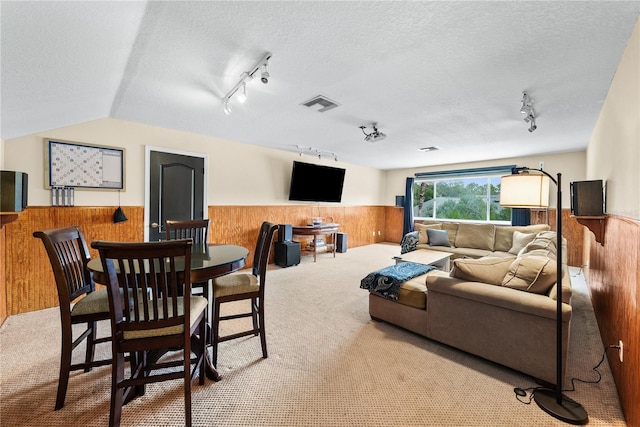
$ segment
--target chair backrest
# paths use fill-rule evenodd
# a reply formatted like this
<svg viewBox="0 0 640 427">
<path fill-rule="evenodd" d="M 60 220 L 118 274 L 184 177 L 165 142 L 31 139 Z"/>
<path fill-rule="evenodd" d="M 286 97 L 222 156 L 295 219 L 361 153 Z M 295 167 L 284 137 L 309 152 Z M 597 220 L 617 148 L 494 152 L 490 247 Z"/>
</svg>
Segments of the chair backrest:
<svg viewBox="0 0 640 427">
<path fill-rule="evenodd" d="M 127 333 L 132 334 L 141 331 L 188 325 L 190 314 L 190 277 L 191 247 L 192 243 L 190 239 L 168 241 L 133 243 L 94 241 L 91 246 L 99 251 L 104 271 L 108 274 L 108 287 L 113 337 L 120 339 L 127 338 Z M 189 336 L 189 328 L 185 327 L 182 331 Z"/>
<path fill-rule="evenodd" d="M 183 239 L 191 238 L 194 244 L 204 244 L 208 243 L 209 219 L 196 219 L 192 220 L 165 220 L 165 230 L 166 240 Z"/>
<path fill-rule="evenodd" d="M 70 304 L 78 297 L 94 290 L 94 284 L 91 278 L 91 274 L 87 267 L 90 257 L 89 250 L 84 235 L 76 225 L 67 227 L 34 232 L 33 236 L 42 240 L 50 261 L 54 275 L 58 293 L 60 308 L 64 311 L 70 310 Z"/>
<path fill-rule="evenodd" d="M 261 225 L 256 245 L 255 250 L 252 268 L 252 274 L 260 278 L 261 292 L 263 292 L 266 273 L 268 265 L 270 253 L 275 233 L 278 228 L 278 225 L 265 221 Z"/>
</svg>

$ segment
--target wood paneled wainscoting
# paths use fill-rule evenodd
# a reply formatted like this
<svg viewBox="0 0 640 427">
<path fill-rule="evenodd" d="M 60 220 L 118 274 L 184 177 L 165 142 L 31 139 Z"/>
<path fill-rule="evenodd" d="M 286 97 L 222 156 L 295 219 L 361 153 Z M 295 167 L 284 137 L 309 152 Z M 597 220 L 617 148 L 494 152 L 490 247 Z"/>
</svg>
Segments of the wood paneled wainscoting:
<svg viewBox="0 0 640 427">
<path fill-rule="evenodd" d="M 606 352 L 628 426 L 640 426 L 640 247 L 640 221 L 615 215 L 607 215 L 605 224 L 604 241 L 602 245 L 596 242 L 593 234 L 585 227 L 585 238 L 589 249 L 585 256 L 585 264 L 588 264 L 587 280 L 595 313 L 604 345 L 616 345 L 622 339 L 624 349 L 623 362 L 620 362 L 618 350 L 613 349 Z"/>
<path fill-rule="evenodd" d="M 139 206 L 128 206 L 122 207 L 129 221 L 113 224 L 113 216 L 116 206 L 108 207 L 29 207 L 18 219 L 4 227 L 0 239 L 3 244 L 0 253 L 0 291 L 6 298 L 6 304 L 0 295 L 0 316 L 12 315 L 57 306 L 57 293 L 49 261 L 41 242 L 32 236 L 34 231 L 73 225 L 80 227 L 89 243 L 94 240 L 141 241 L 144 235 L 144 208 Z M 309 223 L 313 217 L 332 218 L 333 222 L 339 223 L 341 232 L 346 233 L 349 248 L 387 241 L 400 243 L 402 231 L 402 209 L 398 215 L 398 208 L 386 206 L 349 206 L 285 205 L 281 206 L 209 206 L 208 215 L 211 220 L 210 241 L 214 243 L 230 243 L 242 245 L 252 250 L 248 259 L 248 266 L 251 265 L 257 232 L 262 221 L 300 225 Z M 92 256 L 98 256 L 93 250 Z M 398 223 L 400 230 L 395 230 Z"/>
</svg>

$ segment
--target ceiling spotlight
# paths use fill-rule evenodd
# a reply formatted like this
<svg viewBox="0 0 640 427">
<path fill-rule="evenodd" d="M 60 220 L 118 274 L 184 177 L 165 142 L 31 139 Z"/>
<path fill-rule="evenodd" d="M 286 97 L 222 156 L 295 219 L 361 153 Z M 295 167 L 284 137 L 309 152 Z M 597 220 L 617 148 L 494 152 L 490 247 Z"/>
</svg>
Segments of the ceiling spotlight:
<svg viewBox="0 0 640 427">
<path fill-rule="evenodd" d="M 246 84 L 247 83 L 243 82 L 240 88 L 238 96 L 238 102 L 242 103 L 246 102 L 247 98 L 247 93 Z"/>
<path fill-rule="evenodd" d="M 224 109 L 224 113 L 228 115 L 230 114 L 232 110 L 232 106 L 229 101 L 229 99 L 225 99 L 224 103 L 223 101 Z"/>
<path fill-rule="evenodd" d="M 268 71 L 268 64 L 266 63 L 265 62 L 262 66 L 261 80 L 263 84 L 267 84 L 269 79 L 270 75 Z"/>
<path fill-rule="evenodd" d="M 380 141 L 386 138 L 387 135 L 379 131 L 378 131 L 376 122 L 372 122 L 369 126 L 374 130 L 369 134 L 365 132 L 365 128 L 368 126 L 360 126 L 360 128 L 365 136 L 364 140 L 367 142 L 371 142 L 371 143 Z"/>
</svg>

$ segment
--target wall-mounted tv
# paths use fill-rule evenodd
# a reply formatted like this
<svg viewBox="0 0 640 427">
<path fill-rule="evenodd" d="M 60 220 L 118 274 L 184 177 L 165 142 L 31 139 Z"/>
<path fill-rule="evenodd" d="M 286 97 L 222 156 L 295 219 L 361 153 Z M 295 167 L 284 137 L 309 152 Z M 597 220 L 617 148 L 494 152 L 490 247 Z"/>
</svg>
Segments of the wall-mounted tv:
<svg viewBox="0 0 640 427">
<path fill-rule="evenodd" d="M 294 160 L 292 169 L 291 180 L 289 195 L 289 200 L 294 201 L 329 202 L 341 202 L 345 173 L 345 169 L 300 162 Z"/>
</svg>

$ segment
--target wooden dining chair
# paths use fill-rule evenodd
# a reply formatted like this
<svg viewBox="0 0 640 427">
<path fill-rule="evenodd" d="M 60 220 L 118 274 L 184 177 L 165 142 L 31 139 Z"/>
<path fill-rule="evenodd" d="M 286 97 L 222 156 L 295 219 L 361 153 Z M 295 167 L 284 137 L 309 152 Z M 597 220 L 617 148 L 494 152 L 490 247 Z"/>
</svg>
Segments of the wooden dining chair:
<svg viewBox="0 0 640 427">
<path fill-rule="evenodd" d="M 165 220 L 165 232 L 166 240 L 183 239 L 191 238 L 194 245 L 207 244 L 208 242 L 209 219 L 195 219 L 191 220 Z"/>
<path fill-rule="evenodd" d="M 250 335 L 260 335 L 263 357 L 268 358 L 264 317 L 264 303 L 266 276 L 270 253 L 275 232 L 279 226 L 269 222 L 263 222 L 260 229 L 255 249 L 251 273 L 234 273 L 213 279 L 213 289 L 212 352 L 212 364 L 217 365 L 218 343 Z M 253 325 L 252 329 L 246 331 L 224 336 L 219 335 L 220 322 L 244 317 L 252 317 Z M 221 316 L 221 307 L 223 303 L 241 300 L 250 300 L 252 311 L 239 314 Z"/>
<path fill-rule="evenodd" d="M 205 372 L 206 334 L 204 315 L 208 303 L 204 297 L 191 295 L 190 273 L 191 251 L 191 239 L 158 242 L 130 243 L 94 241 L 91 246 L 99 251 L 103 269 L 108 275 L 108 294 L 112 336 L 113 362 L 109 426 L 116 426 L 120 424 L 123 403 L 135 395 L 144 395 L 146 384 L 182 378 L 184 382 L 185 425 L 191 426 L 191 382 L 199 369 L 199 384 L 204 384 Z M 158 356 L 169 351 L 183 351 L 181 361 L 173 358 L 164 361 Z M 125 353 L 131 354 L 131 370 L 128 379 L 124 376 Z M 174 369 L 182 365 L 181 371 Z"/>
<path fill-rule="evenodd" d="M 58 295 L 62 333 L 62 340 L 59 376 L 55 410 L 61 409 L 64 405 L 70 372 L 77 370 L 88 372 L 94 367 L 110 364 L 112 359 L 94 360 L 95 344 L 111 341 L 109 336 L 98 339 L 96 335 L 97 321 L 109 319 L 109 307 L 106 289 L 96 290 L 87 266 L 90 256 L 86 241 L 82 232 L 77 226 L 67 227 L 34 232 L 33 236 L 42 240 L 53 271 Z M 86 346 L 84 363 L 72 364 L 72 352 L 78 345 L 86 340 Z M 72 329 L 73 325 L 86 323 L 87 328 L 74 340 Z"/>
</svg>

